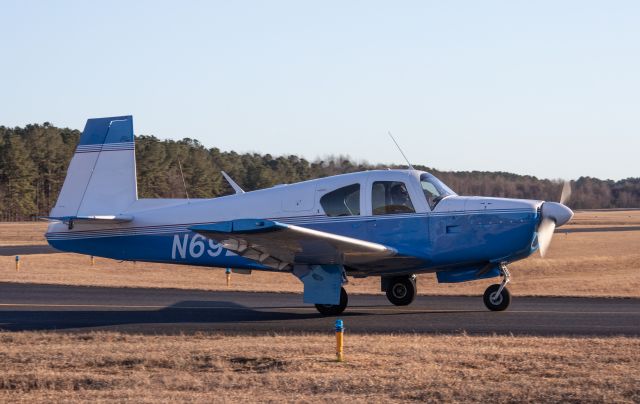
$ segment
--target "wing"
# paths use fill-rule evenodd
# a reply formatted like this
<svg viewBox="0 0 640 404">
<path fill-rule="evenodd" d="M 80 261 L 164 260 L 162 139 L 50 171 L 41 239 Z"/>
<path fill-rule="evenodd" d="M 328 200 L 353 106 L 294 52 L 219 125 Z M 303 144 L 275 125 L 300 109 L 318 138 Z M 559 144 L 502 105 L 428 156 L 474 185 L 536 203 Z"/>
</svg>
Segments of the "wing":
<svg viewBox="0 0 640 404">
<path fill-rule="evenodd" d="M 252 219 L 242 219 L 211 224 L 191 226 L 190 230 L 217 241 L 221 243 L 223 247 L 244 257 L 261 263 L 266 266 L 277 269 L 286 269 L 294 264 L 339 264 L 349 266 L 356 266 L 385 259 L 397 255 L 397 250 L 384 245 L 292 225 L 285 224 L 270 220 Z"/>
</svg>

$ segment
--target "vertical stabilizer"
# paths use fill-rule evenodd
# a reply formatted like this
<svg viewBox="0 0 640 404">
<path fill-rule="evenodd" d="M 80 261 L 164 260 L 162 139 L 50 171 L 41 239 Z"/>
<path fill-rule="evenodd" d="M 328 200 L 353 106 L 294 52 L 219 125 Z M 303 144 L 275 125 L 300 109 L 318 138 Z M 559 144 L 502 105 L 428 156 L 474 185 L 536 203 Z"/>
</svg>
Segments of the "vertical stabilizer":
<svg viewBox="0 0 640 404">
<path fill-rule="evenodd" d="M 136 168 L 132 116 L 122 116 L 88 120 L 68 169 L 64 183 L 56 204 L 51 213 L 52 217 L 107 215 L 117 215 L 127 209 L 137 198 Z"/>
</svg>

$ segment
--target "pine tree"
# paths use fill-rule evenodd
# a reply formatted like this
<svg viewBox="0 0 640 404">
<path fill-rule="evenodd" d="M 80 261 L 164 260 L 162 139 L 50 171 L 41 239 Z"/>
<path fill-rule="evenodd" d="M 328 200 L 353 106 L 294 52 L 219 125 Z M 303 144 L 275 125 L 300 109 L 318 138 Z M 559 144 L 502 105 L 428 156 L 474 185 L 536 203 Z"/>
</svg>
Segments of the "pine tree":
<svg viewBox="0 0 640 404">
<path fill-rule="evenodd" d="M 344 155 L 330 156 L 310 162 L 295 156 L 273 156 L 269 154 L 224 152 L 216 148 L 207 149 L 195 139 L 187 138 L 179 141 L 158 139 L 152 136 L 137 136 L 136 151 L 139 196 L 151 198 L 185 198 L 185 192 L 178 161 L 182 163 L 183 170 L 188 192 L 192 198 L 220 196 L 234 192 L 219 175 L 223 169 L 242 187 L 248 191 L 272 186 L 279 183 L 289 183 L 355 171 L 406 167 L 356 162 Z M 22 220 L 34 215 L 46 216 L 56 200 L 81 133 L 76 130 L 58 128 L 46 123 L 41 125 L 28 125 L 23 128 L 0 127 L 0 212 L 5 220 Z M 416 165 L 415 167 L 433 173 L 461 195 L 499 196 L 557 201 L 562 187 L 561 181 L 544 179 L 501 172 L 442 172 L 428 167 Z M 640 208 L 640 178 L 630 178 L 618 181 L 603 180 L 587 177 L 583 177 L 573 182 L 573 192 L 569 205 L 575 209 L 602 208 Z"/>
<path fill-rule="evenodd" d="M 35 201 L 36 193 L 36 188 L 34 184 L 37 176 L 36 167 L 32 161 L 22 139 L 17 135 L 6 134 L 4 138 L 3 146 L 0 152 L 0 180 L 4 183 L 3 202 L 3 216 L 11 220 L 24 220 L 37 213 Z"/>
<path fill-rule="evenodd" d="M 137 174 L 138 194 L 140 198 L 158 198 L 165 197 L 169 192 L 169 188 L 167 180 L 168 165 L 167 154 L 165 145 L 156 138 L 152 136 L 140 136 L 136 138 L 135 152 L 136 156 Z"/>
</svg>

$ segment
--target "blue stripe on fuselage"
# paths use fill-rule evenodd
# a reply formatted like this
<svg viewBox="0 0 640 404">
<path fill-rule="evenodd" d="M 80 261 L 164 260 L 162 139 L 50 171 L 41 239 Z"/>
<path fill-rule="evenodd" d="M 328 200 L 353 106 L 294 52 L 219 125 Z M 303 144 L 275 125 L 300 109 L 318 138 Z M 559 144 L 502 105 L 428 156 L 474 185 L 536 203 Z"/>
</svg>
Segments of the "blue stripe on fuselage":
<svg viewBox="0 0 640 404">
<path fill-rule="evenodd" d="M 513 210 L 462 212 L 452 212 L 448 214 L 412 214 L 340 218 L 333 218 L 314 216 L 281 218 L 275 219 L 283 222 L 383 244 L 397 249 L 400 255 L 420 257 L 430 263 L 429 267 L 440 267 L 454 265 L 458 263 L 492 261 L 511 261 L 526 257 L 534 251 L 531 247 L 535 234 L 538 215 L 535 211 L 519 209 Z M 48 233 L 47 240 L 55 249 L 122 260 L 145 261 L 206 266 L 257 269 L 268 269 L 258 263 L 238 256 L 222 248 L 213 241 L 186 229 L 193 224 L 169 225 Z"/>
<path fill-rule="evenodd" d="M 55 239 L 48 241 L 51 246 L 59 250 L 103 257 L 120 260 L 167 263 L 217 267 L 227 267 L 249 269 L 270 269 L 253 261 L 241 257 L 223 248 L 219 244 L 196 233 L 188 231 L 183 232 L 162 234 L 132 235 L 68 239 L 70 240 Z"/>
</svg>

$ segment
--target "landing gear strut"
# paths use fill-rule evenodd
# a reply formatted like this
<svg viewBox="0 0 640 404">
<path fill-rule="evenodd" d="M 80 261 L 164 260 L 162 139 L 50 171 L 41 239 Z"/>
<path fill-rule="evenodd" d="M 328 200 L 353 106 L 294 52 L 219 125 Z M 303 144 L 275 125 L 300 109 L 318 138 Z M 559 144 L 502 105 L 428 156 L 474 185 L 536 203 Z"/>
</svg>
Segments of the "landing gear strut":
<svg viewBox="0 0 640 404">
<path fill-rule="evenodd" d="M 511 298 L 510 293 L 506 287 L 506 285 L 510 280 L 510 274 L 505 264 L 501 264 L 501 271 L 503 278 L 500 284 L 495 284 L 488 287 L 484 293 L 483 300 L 486 307 L 492 311 L 501 311 L 506 310 L 510 303 Z"/>
<path fill-rule="evenodd" d="M 417 293 L 416 280 L 416 275 L 410 275 L 408 276 L 401 276 L 392 278 L 385 282 L 386 284 L 386 296 L 391 303 L 397 306 L 406 306 L 413 302 Z"/>
<path fill-rule="evenodd" d="M 338 305 L 320 304 L 315 304 L 316 309 L 323 315 L 328 316 L 334 316 L 339 315 L 344 312 L 348 304 L 348 297 L 347 293 L 343 287 L 341 287 L 340 296 L 340 302 Z"/>
</svg>

